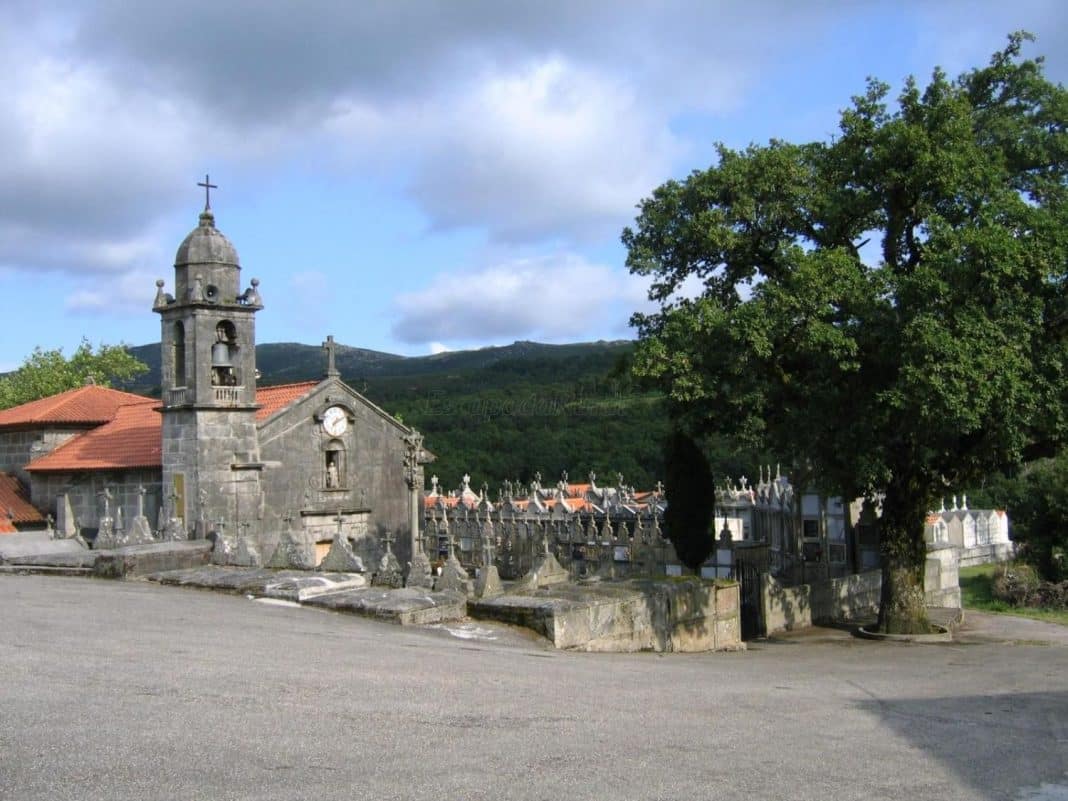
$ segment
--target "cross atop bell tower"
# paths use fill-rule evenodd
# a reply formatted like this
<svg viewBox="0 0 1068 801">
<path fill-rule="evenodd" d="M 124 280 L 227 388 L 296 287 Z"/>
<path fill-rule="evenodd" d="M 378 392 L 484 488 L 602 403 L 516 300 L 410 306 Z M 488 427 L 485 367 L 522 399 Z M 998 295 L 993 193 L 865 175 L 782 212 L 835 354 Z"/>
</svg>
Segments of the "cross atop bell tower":
<svg viewBox="0 0 1068 801">
<path fill-rule="evenodd" d="M 210 180 L 209 174 L 206 173 L 204 182 L 198 182 L 197 185 L 205 189 L 205 205 L 204 212 L 211 212 L 210 197 L 210 190 L 214 188 L 218 188 L 218 186 L 211 183 Z"/>
</svg>

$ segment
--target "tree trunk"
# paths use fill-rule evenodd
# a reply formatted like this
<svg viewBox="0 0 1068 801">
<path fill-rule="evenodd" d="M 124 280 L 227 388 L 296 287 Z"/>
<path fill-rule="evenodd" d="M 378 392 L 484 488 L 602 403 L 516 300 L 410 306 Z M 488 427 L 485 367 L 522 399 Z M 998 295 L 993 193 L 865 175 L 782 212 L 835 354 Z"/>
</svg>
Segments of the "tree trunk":
<svg viewBox="0 0 1068 801">
<path fill-rule="evenodd" d="M 878 627 L 879 632 L 894 634 L 917 634 L 930 632 L 925 603 L 924 578 L 926 559 L 926 544 L 924 538 L 925 510 L 923 501 L 917 502 L 914 496 L 898 487 L 892 487 L 887 490 L 880 521 L 880 545 L 882 557 L 882 585 Z"/>
</svg>

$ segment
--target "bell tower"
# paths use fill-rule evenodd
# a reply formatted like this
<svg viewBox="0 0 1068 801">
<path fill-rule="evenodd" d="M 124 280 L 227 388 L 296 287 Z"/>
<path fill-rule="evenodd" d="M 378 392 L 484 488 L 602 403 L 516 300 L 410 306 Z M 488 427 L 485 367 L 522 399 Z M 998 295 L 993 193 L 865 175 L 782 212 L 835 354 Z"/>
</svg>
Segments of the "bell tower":
<svg viewBox="0 0 1068 801">
<path fill-rule="evenodd" d="M 212 530 L 235 536 L 262 517 L 259 452 L 256 423 L 255 313 L 263 307 L 255 277 L 248 288 L 240 292 L 240 263 L 235 248 L 217 228 L 210 206 L 210 181 L 205 177 L 205 207 L 198 224 L 180 244 L 174 260 L 174 296 L 164 292 L 165 281 L 159 279 L 153 310 L 161 315 L 162 456 L 164 505 L 172 517 L 180 518 L 190 535 L 202 537 Z"/>
</svg>

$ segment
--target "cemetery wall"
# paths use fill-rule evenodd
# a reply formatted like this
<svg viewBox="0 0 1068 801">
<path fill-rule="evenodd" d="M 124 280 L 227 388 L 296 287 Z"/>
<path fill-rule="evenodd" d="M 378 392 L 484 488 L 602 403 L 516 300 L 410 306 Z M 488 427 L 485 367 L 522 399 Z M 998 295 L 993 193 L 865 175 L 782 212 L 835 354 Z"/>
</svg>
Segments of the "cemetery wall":
<svg viewBox="0 0 1068 801">
<path fill-rule="evenodd" d="M 881 587 L 881 571 L 868 572 L 787 587 L 768 573 L 761 575 L 761 600 L 764 622 L 767 634 L 808 627 L 816 622 L 859 618 L 872 615 L 878 612 Z"/>
</svg>

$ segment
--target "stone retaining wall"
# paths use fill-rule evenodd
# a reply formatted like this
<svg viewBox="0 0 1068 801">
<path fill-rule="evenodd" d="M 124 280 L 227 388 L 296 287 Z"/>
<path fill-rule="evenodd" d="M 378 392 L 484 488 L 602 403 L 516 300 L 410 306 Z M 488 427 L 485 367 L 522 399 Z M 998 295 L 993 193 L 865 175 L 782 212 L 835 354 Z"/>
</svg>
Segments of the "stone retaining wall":
<svg viewBox="0 0 1068 801">
<path fill-rule="evenodd" d="M 808 627 L 818 622 L 868 617 L 878 612 L 881 584 L 881 571 L 862 573 L 789 587 L 784 586 L 768 573 L 761 576 L 761 598 L 766 634 Z"/>
<path fill-rule="evenodd" d="M 766 634 L 808 627 L 815 623 L 847 620 L 853 621 L 876 615 L 879 609 L 882 581 L 882 572 L 878 570 L 794 586 L 785 586 L 769 574 L 761 575 L 761 600 Z M 957 555 L 957 549 L 951 546 L 929 550 L 925 570 L 925 597 L 928 606 L 959 609 L 961 605 Z"/>
<path fill-rule="evenodd" d="M 468 604 L 472 617 L 502 621 L 530 628 L 546 636 L 557 648 L 604 652 L 667 651 L 686 652 L 741 649 L 739 587 L 735 582 L 707 582 L 693 578 L 685 580 L 637 580 L 588 584 L 560 584 L 527 593 L 504 595 Z"/>
</svg>

